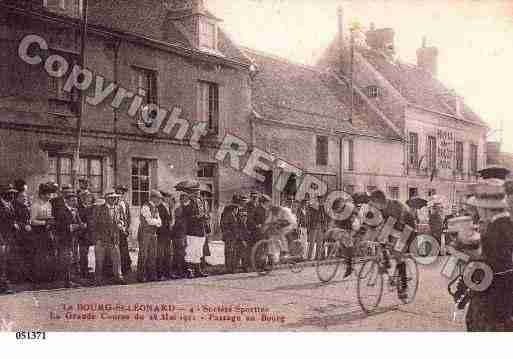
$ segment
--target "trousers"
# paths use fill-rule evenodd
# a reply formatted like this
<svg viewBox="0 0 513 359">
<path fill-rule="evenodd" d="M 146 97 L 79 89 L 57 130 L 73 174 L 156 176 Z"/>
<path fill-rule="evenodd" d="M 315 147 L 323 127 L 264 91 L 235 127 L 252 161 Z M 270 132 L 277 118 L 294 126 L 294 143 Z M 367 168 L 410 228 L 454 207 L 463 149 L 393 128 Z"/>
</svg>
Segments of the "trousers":
<svg viewBox="0 0 513 359">
<path fill-rule="evenodd" d="M 121 272 L 120 257 L 119 245 L 115 244 L 111 242 L 107 241 L 98 240 L 95 247 L 95 275 L 97 279 L 103 279 L 104 269 L 104 264 L 106 256 L 109 256 L 112 264 L 113 274 L 115 278 L 121 278 L 122 276 Z"/>
<path fill-rule="evenodd" d="M 156 234 L 152 236 L 143 236 L 143 238 L 139 240 L 139 250 L 137 270 L 137 277 L 140 281 L 149 280 L 155 280 L 157 275 L 156 270 L 157 246 L 157 239 Z"/>
</svg>

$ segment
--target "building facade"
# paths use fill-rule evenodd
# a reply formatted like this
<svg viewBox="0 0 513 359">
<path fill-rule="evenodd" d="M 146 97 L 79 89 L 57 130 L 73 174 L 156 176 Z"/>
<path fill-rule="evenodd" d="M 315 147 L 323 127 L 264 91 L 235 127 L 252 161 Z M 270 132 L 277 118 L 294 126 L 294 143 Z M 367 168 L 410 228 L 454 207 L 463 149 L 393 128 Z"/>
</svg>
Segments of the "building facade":
<svg viewBox="0 0 513 359">
<path fill-rule="evenodd" d="M 156 188 L 171 191 L 178 181 L 194 178 L 200 181 L 214 213 L 247 179 L 240 173 L 217 164 L 215 154 L 225 134 L 236 132 L 239 137 L 249 141 L 251 106 L 249 79 L 249 61 L 218 27 L 219 20 L 205 9 L 202 1 L 132 0 L 119 9 L 114 2 L 89 1 L 87 40 L 85 50 L 85 67 L 93 74 L 91 86 L 81 94 L 86 97 L 83 111 L 79 177 L 89 179 L 93 192 L 99 196 L 111 186 L 124 185 L 129 188 L 129 200 L 135 209 L 148 199 L 149 191 Z M 12 181 L 17 178 L 25 178 L 33 192 L 42 181 L 54 180 L 61 185 L 71 182 L 81 96 L 79 91 L 65 91 L 67 80 L 73 72 L 72 65 L 80 64 L 80 1 L 49 1 L 3 1 L 0 13 L 1 68 L 0 127 L 2 154 L 1 181 Z M 47 42 L 49 50 L 41 50 L 33 43 L 28 50 L 29 56 L 41 55 L 44 63 L 31 65 L 22 60 L 18 54 L 21 42 L 28 35 L 37 35 Z M 45 70 L 46 58 L 57 54 L 71 64 L 63 77 L 50 76 Z M 194 131 L 196 125 L 205 126 L 206 135 L 193 147 Z M 114 90 L 100 102 L 98 95 L 112 84 Z M 136 209 L 133 214 L 136 222 L 139 214 Z M 153 121 L 142 125 L 144 119 Z"/>
<path fill-rule="evenodd" d="M 394 29 L 377 29 L 371 24 L 369 30 L 360 36 L 364 41 L 352 41 L 344 34 L 339 34 L 317 63 L 317 67 L 347 81 L 351 78 L 355 87 L 354 110 L 357 115 L 368 104 L 381 114 L 381 118 L 398 132 L 402 141 L 400 149 L 391 155 L 374 157 L 375 151 L 365 149 L 365 158 L 361 158 L 362 163 L 371 164 L 376 161 L 389 172 L 394 171 L 386 180 L 379 180 L 381 175 L 364 164 L 365 173 L 358 168 L 346 178 L 351 178 L 359 190 L 377 187 L 402 200 L 415 196 L 426 198 L 437 194 L 448 200 L 446 205 L 458 205 L 469 192 L 469 185 L 478 181 L 477 171 L 486 166 L 486 135 L 489 128 L 484 121 L 466 105 L 461 97 L 441 83 L 436 76 L 438 64 L 438 48 L 426 46 L 425 38 L 417 53 L 417 64 L 408 64 L 397 59 L 394 48 Z M 354 47 L 353 67 L 351 72 L 351 42 Z M 358 37 L 355 30 L 354 39 Z"/>
</svg>

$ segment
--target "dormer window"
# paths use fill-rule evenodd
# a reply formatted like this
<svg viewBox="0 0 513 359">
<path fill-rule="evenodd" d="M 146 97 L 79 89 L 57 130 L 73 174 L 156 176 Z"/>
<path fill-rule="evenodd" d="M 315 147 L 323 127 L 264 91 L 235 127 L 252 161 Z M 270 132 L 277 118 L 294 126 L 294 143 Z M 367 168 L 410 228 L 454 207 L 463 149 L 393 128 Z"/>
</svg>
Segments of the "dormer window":
<svg viewBox="0 0 513 359">
<path fill-rule="evenodd" d="M 368 97 L 371 98 L 376 98 L 380 96 L 381 94 L 381 89 L 377 86 L 373 85 L 366 87 L 366 92 Z"/>
<path fill-rule="evenodd" d="M 213 50 L 217 50 L 217 24 L 210 20 L 205 18 L 201 18 L 199 22 L 199 48 L 205 48 Z"/>
</svg>

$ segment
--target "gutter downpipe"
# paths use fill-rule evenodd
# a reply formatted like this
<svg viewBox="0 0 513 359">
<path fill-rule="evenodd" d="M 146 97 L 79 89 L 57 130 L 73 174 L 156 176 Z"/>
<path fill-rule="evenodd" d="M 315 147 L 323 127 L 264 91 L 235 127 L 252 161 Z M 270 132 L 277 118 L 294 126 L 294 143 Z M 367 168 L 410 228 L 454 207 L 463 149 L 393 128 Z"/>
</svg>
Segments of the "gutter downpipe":
<svg viewBox="0 0 513 359">
<path fill-rule="evenodd" d="M 338 183 L 339 187 L 339 191 L 343 191 L 343 185 L 344 167 L 344 163 L 343 158 L 344 160 L 343 151 L 343 146 L 344 138 L 347 136 L 341 135 L 343 136 L 339 136 L 339 179 Z"/>
<path fill-rule="evenodd" d="M 118 118 L 117 111 L 119 111 L 115 108 L 113 109 L 114 119 L 113 123 L 114 141 L 114 156 L 113 160 L 114 176 L 114 187 L 118 186 L 118 164 L 119 166 L 118 153 L 119 140 L 118 129 Z M 119 74 L 119 51 L 121 40 L 117 39 L 114 44 L 114 83 L 118 84 Z"/>
</svg>

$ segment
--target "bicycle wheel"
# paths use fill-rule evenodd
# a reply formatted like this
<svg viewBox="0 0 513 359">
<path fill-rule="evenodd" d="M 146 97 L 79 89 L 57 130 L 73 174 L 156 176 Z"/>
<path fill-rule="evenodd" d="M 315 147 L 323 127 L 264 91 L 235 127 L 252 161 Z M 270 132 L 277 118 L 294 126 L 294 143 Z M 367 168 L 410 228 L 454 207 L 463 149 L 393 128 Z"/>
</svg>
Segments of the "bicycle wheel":
<svg viewBox="0 0 513 359">
<path fill-rule="evenodd" d="M 359 271 L 357 281 L 357 294 L 358 302 L 363 311 L 368 314 L 374 310 L 379 304 L 381 300 L 383 292 L 383 276 L 380 270 L 379 262 L 373 258 L 364 262 Z"/>
<path fill-rule="evenodd" d="M 340 246 L 338 241 L 333 242 L 325 242 L 322 248 L 322 251 L 320 257 L 316 263 L 316 270 L 317 276 L 321 282 L 326 283 L 332 280 L 335 276 L 343 260 L 340 255 Z"/>
<path fill-rule="evenodd" d="M 269 248 L 270 240 L 265 240 L 265 239 L 257 242 L 252 249 L 251 254 L 251 263 L 254 271 L 261 275 L 265 275 L 269 274 L 272 270 L 273 264 L 271 256 L 269 253 Z"/>
<path fill-rule="evenodd" d="M 411 257 L 405 257 L 404 261 L 406 265 L 407 294 L 407 298 L 402 300 L 403 304 L 408 304 L 412 302 L 415 298 L 417 293 L 419 283 L 418 266 L 416 261 Z M 400 279 L 398 277 L 396 281 L 397 290 L 399 290 L 401 283 Z"/>
</svg>

